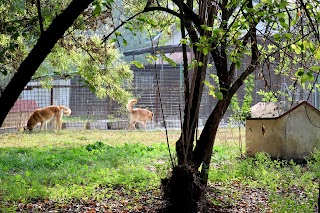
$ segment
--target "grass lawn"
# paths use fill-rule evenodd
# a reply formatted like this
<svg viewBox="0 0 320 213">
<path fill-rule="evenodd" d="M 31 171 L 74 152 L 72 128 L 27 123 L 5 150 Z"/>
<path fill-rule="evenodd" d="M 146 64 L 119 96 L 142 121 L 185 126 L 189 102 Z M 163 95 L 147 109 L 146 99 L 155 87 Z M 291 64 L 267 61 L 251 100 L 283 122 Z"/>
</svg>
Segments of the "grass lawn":
<svg viewBox="0 0 320 213">
<path fill-rule="evenodd" d="M 0 135 L 0 212 L 46 212 L 51 211 L 62 212 L 92 212 L 96 211 L 105 212 L 154 212 L 157 205 L 162 205 L 159 188 L 161 179 L 167 176 L 170 166 L 169 156 L 164 131 L 123 131 L 63 130 L 56 133 L 51 131 L 37 132 L 30 134 L 21 133 Z M 314 212 L 317 207 L 317 192 L 320 173 L 320 153 L 316 154 L 314 159 L 308 161 L 307 165 L 297 165 L 292 162 L 274 161 L 264 154 L 260 154 L 255 158 L 240 158 L 239 140 L 238 129 L 220 129 L 216 143 L 209 176 L 208 198 L 212 204 L 211 208 L 217 212 L 239 212 L 244 209 L 248 212 Z M 180 131 L 169 131 L 169 142 L 174 155 L 174 143 L 178 139 Z M 242 130 L 242 140 L 244 140 L 244 131 Z"/>
</svg>

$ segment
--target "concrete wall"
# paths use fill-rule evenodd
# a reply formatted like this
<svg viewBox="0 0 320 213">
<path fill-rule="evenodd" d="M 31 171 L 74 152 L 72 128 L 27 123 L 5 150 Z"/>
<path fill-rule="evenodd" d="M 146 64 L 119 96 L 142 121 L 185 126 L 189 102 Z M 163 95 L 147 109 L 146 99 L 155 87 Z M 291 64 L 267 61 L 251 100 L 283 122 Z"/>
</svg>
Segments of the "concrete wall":
<svg viewBox="0 0 320 213">
<path fill-rule="evenodd" d="M 318 111 L 312 108 L 307 105 L 302 105 L 287 115 L 288 119 L 286 126 L 286 140 L 284 146 L 286 151 L 285 155 L 289 158 L 297 158 L 301 159 L 305 156 L 309 156 L 312 151 L 316 148 L 320 149 L 320 116 Z"/>
<path fill-rule="evenodd" d="M 310 156 L 311 152 L 316 148 L 320 149 L 320 112 L 309 105 L 303 104 L 293 110 L 277 118 L 248 119 L 246 123 L 246 151 L 248 156 L 253 156 L 258 152 L 265 152 L 274 158 L 282 158 L 300 160 L 304 160 L 305 156 Z"/>
<path fill-rule="evenodd" d="M 285 142 L 285 135 L 284 120 L 280 119 L 253 119 L 246 121 L 246 151 L 248 156 L 254 156 L 258 152 L 265 152 L 269 154 L 273 157 L 276 158 L 284 155 L 285 151 L 283 145 L 284 140 Z"/>
</svg>

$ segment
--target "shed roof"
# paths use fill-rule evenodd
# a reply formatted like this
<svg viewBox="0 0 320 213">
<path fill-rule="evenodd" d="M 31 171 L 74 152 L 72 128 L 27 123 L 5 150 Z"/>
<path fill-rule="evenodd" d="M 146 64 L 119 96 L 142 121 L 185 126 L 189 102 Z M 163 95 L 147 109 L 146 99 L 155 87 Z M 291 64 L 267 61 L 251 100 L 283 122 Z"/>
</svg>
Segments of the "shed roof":
<svg viewBox="0 0 320 213">
<path fill-rule="evenodd" d="M 268 103 L 260 104 L 264 102 L 260 102 L 258 103 L 252 107 L 251 108 L 251 115 L 253 115 L 249 118 L 246 119 L 248 120 L 268 119 L 278 119 L 290 113 L 296 109 L 304 105 L 309 107 L 313 110 L 318 113 L 319 117 L 320 115 L 320 111 L 306 101 L 303 101 L 298 104 L 290 109 L 286 111 L 284 111 L 284 109 L 278 101 L 277 103 L 271 102 L 272 104 Z M 256 116 L 260 114 L 263 116 Z"/>
<path fill-rule="evenodd" d="M 278 102 L 259 102 L 250 108 L 251 112 L 251 118 L 271 118 L 278 117 L 284 113 L 284 111 L 282 105 Z"/>
</svg>

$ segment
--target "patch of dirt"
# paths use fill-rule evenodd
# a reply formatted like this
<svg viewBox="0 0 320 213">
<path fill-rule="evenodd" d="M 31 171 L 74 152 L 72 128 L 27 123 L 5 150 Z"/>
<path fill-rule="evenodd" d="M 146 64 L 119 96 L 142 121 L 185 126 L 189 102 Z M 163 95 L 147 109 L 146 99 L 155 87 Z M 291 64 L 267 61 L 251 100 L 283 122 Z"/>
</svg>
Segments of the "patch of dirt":
<svg viewBox="0 0 320 213">
<path fill-rule="evenodd" d="M 97 189 L 97 194 L 102 195 L 98 198 L 94 197 L 83 199 L 75 199 L 67 201 L 41 200 L 34 200 L 28 203 L 10 203 L 0 201 L 0 212 L 2 207 L 11 207 L 12 212 L 24 212 L 28 213 L 35 212 L 54 212 L 65 213 L 69 212 L 94 213 L 98 212 L 111 213 L 155 213 L 164 212 L 165 201 L 161 200 L 161 193 L 160 189 L 156 189 L 144 192 L 130 191 L 120 187 L 105 193 L 105 194 L 100 192 L 104 190 L 102 186 L 101 188 Z M 209 213 L 215 212 L 220 213 L 249 213 L 262 212 L 271 213 L 272 211 L 268 203 L 268 195 L 266 191 L 262 189 L 257 189 L 250 188 L 238 182 L 233 182 L 227 186 L 217 183 L 208 185 L 206 200 L 203 205 L 204 212 Z"/>
<path fill-rule="evenodd" d="M 271 213 L 272 211 L 268 204 L 268 196 L 267 192 L 262 189 L 255 189 L 242 185 L 238 182 L 234 182 L 227 187 L 223 186 L 224 185 L 218 183 L 209 185 L 207 192 L 207 197 L 209 205 L 207 206 L 208 212 L 220 212 L 226 213 L 231 212 L 244 213 L 251 212 L 249 213 L 258 212 L 262 212 Z"/>
<path fill-rule="evenodd" d="M 103 198 L 99 198 L 94 197 L 83 199 L 75 199 L 65 202 L 61 201 L 59 202 L 52 200 L 34 200 L 28 203 L 19 203 L 15 204 L 11 203 L 0 203 L 0 206 L 3 205 L 9 206 L 16 205 L 15 212 L 56 212 L 63 213 L 70 212 L 93 213 L 97 212 L 110 213 L 138 213 L 143 212 L 156 213 L 158 208 L 163 206 L 163 202 L 160 196 L 160 190 L 149 191 L 141 193 L 142 192 L 137 193 L 133 191 L 129 191 L 121 188 L 110 191 Z"/>
</svg>

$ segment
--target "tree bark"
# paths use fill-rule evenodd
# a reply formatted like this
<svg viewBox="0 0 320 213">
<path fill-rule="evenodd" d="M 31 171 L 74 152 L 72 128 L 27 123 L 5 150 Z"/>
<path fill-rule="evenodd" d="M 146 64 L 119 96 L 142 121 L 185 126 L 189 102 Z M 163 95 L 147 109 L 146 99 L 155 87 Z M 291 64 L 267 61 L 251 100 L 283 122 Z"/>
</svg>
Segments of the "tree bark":
<svg viewBox="0 0 320 213">
<path fill-rule="evenodd" d="M 42 33 L 37 43 L 26 58 L 21 64 L 17 71 L 3 92 L 0 98 L 0 126 L 2 125 L 5 118 L 17 99 L 40 65 L 41 64 L 57 42 L 80 14 L 84 11 L 93 0 L 73 0 L 67 8 L 59 15 L 54 19 L 48 29 Z"/>
</svg>

